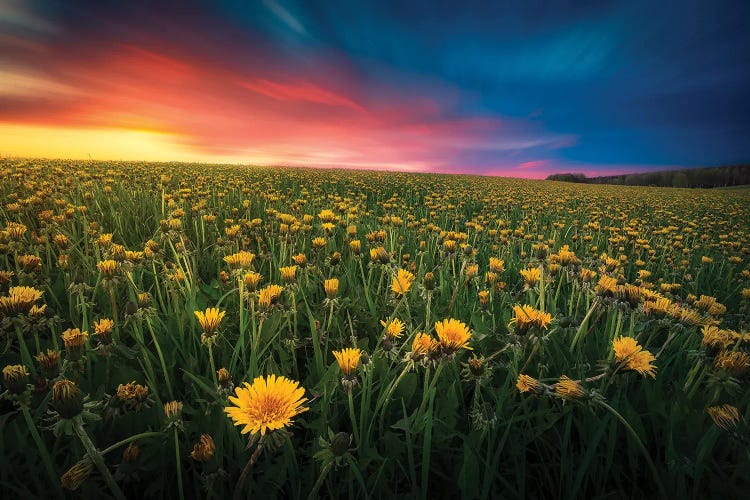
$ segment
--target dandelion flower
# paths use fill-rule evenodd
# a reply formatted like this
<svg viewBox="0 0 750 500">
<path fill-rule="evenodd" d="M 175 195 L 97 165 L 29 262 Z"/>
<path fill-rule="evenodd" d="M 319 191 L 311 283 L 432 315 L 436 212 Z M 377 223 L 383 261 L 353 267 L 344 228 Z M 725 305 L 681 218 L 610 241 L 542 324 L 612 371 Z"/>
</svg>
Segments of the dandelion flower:
<svg viewBox="0 0 750 500">
<path fill-rule="evenodd" d="M 542 388 L 542 384 L 536 379 L 532 377 L 525 374 L 519 374 L 516 385 L 517 389 L 522 393 L 526 393 L 529 392 L 533 393 L 537 393 L 541 392 Z"/>
<path fill-rule="evenodd" d="M 235 426 L 244 426 L 240 433 L 245 434 L 249 433 L 265 435 L 267 431 L 271 431 L 283 428 L 292 423 L 292 418 L 309 409 L 301 405 L 308 400 L 303 397 L 305 390 L 298 383 L 282 376 L 270 375 L 265 378 L 261 376 L 254 379 L 252 385 L 246 382 L 243 387 L 239 387 L 235 390 L 236 396 L 230 396 L 229 400 L 234 406 L 225 407 L 225 412 L 234 422 Z"/>
<path fill-rule="evenodd" d="M 707 412 L 715 424 L 716 425 L 721 428 L 728 431 L 734 429 L 740 420 L 739 412 L 737 408 L 728 404 L 724 404 L 722 405 L 710 407 L 706 409 Z"/>
<path fill-rule="evenodd" d="M 399 296 L 407 293 L 408 292 L 415 277 L 412 273 L 404 269 L 399 268 L 397 274 L 393 279 L 391 288 L 394 293 Z"/>
<path fill-rule="evenodd" d="M 333 351 L 333 354 L 343 374 L 347 377 L 351 377 L 358 367 L 361 359 L 361 350 L 358 348 L 346 348 L 339 351 Z"/>
<path fill-rule="evenodd" d="M 617 337 L 613 342 L 613 348 L 615 356 L 615 360 L 622 365 L 624 369 L 635 371 L 644 376 L 648 375 L 655 379 L 655 367 L 652 363 L 656 358 L 648 351 L 643 349 L 633 337 Z"/>
<path fill-rule="evenodd" d="M 585 391 L 581 385 L 578 382 L 571 379 L 565 375 L 562 375 L 555 387 L 555 393 L 564 398 L 573 399 L 581 398 L 585 395 Z"/>
<path fill-rule="evenodd" d="M 458 320 L 450 318 L 434 324 L 443 351 L 446 355 L 450 355 L 462 348 L 471 349 L 467 344 L 471 337 L 471 333 L 467 325 Z"/>
<path fill-rule="evenodd" d="M 524 279 L 527 286 L 531 288 L 537 285 L 539 281 L 541 276 L 541 272 L 539 268 L 533 268 L 529 269 L 525 269 L 520 271 L 520 273 Z"/>
<path fill-rule="evenodd" d="M 212 335 L 216 333 L 221 322 L 226 313 L 225 311 L 221 311 L 217 308 L 207 308 L 205 312 L 199 311 L 195 311 L 194 313 L 198 320 L 202 328 L 204 334 L 208 335 Z"/>
<path fill-rule="evenodd" d="M 405 328 L 405 324 L 397 318 L 395 318 L 388 323 L 382 320 L 380 321 L 381 325 L 385 328 L 385 334 L 387 338 L 391 340 L 401 337 Z"/>
</svg>

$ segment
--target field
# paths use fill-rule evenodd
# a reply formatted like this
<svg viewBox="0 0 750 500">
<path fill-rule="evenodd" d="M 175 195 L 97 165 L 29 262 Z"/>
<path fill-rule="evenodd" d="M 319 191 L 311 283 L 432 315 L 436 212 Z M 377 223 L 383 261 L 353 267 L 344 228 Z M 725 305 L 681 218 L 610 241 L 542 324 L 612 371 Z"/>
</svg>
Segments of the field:
<svg viewBox="0 0 750 500">
<path fill-rule="evenodd" d="M 3 374 L 0 420 L 0 484 L 11 496 L 108 498 L 346 497 L 353 498 L 635 498 L 739 498 L 750 486 L 748 369 L 750 365 L 750 190 L 660 189 L 457 176 L 197 165 L 4 159 L 0 163 L 0 327 Z"/>
</svg>

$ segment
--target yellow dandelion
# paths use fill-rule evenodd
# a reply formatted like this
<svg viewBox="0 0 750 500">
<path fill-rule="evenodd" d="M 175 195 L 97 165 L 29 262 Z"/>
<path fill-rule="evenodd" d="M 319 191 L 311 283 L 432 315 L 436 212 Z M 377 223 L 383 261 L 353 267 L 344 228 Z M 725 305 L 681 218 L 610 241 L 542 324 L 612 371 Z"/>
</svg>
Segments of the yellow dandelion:
<svg viewBox="0 0 750 500">
<path fill-rule="evenodd" d="M 655 358 L 649 351 L 643 349 L 633 337 L 621 337 L 615 338 L 612 344 L 616 362 L 620 363 L 624 369 L 635 371 L 644 376 L 648 375 L 655 379 L 655 366 L 652 364 Z"/>
<path fill-rule="evenodd" d="M 565 375 L 562 375 L 556 385 L 555 383 L 555 393 L 564 398 L 575 399 L 582 398 L 586 394 L 584 389 L 578 382 L 571 379 Z"/>
<path fill-rule="evenodd" d="M 258 303 L 260 307 L 266 309 L 277 303 L 280 299 L 283 288 L 282 286 L 273 284 L 274 285 L 269 285 L 261 289 L 259 293 Z"/>
<path fill-rule="evenodd" d="M 357 369 L 360 363 L 361 357 L 361 350 L 358 348 L 346 348 L 339 351 L 333 351 L 333 354 L 342 372 L 346 377 L 350 377 Z"/>
<path fill-rule="evenodd" d="M 289 283 L 294 283 L 296 279 L 296 275 L 298 267 L 296 264 L 291 266 L 281 267 L 279 270 L 281 274 L 282 280 L 286 283 L 291 284 Z"/>
<path fill-rule="evenodd" d="M 706 410 L 715 425 L 725 430 L 730 431 L 736 427 L 740 420 L 740 415 L 738 409 L 734 406 L 728 404 L 724 404 L 707 408 Z"/>
<path fill-rule="evenodd" d="M 395 318 L 388 323 L 382 320 L 380 321 L 381 325 L 385 328 L 385 334 L 388 339 L 391 340 L 401 337 L 404 331 L 405 325 L 402 321 L 397 318 Z"/>
<path fill-rule="evenodd" d="M 236 396 L 230 396 L 229 400 L 234 406 L 225 407 L 225 412 L 234 422 L 235 426 L 244 426 L 240 433 L 245 434 L 249 433 L 265 435 L 267 431 L 271 431 L 283 428 L 292 423 L 292 418 L 302 412 L 307 411 L 307 407 L 302 406 L 307 400 L 304 396 L 304 388 L 299 387 L 299 383 L 282 376 L 270 375 L 265 378 L 261 376 L 254 379 L 252 385 L 246 382 L 235 390 Z"/>
<path fill-rule="evenodd" d="M 195 311 L 194 313 L 198 320 L 198 321 L 202 328 L 204 334 L 208 335 L 212 335 L 216 333 L 222 320 L 226 313 L 226 311 L 221 311 L 217 308 L 208 308 L 204 311 Z"/>
<path fill-rule="evenodd" d="M 467 325 L 460 321 L 452 318 L 435 323 L 436 332 L 442 349 L 446 355 L 450 355 L 462 348 L 469 349 L 473 349 L 467 344 L 471 337 L 471 333 Z"/>
<path fill-rule="evenodd" d="M 520 271 L 520 273 L 524 279 L 526 286 L 531 287 L 529 288 L 536 286 L 540 280 L 541 272 L 539 268 L 533 268 L 529 269 L 525 269 Z"/>
<path fill-rule="evenodd" d="M 339 287 L 339 280 L 336 278 L 332 278 L 324 280 L 324 288 L 326 295 L 328 299 L 334 299 L 337 295 Z"/>
<path fill-rule="evenodd" d="M 534 393 L 540 393 L 543 388 L 542 384 L 536 379 L 530 376 L 523 374 L 519 374 L 516 385 L 517 388 L 521 393 L 525 393 L 529 392 Z"/>
<path fill-rule="evenodd" d="M 391 289 L 395 295 L 402 295 L 408 292 L 415 277 L 412 273 L 404 269 L 399 268 L 397 274 L 393 279 Z"/>
<path fill-rule="evenodd" d="M 250 268 L 254 262 L 255 256 L 252 252 L 244 251 L 239 252 L 223 257 L 224 262 L 228 264 L 231 269 L 241 269 L 245 270 Z"/>
</svg>

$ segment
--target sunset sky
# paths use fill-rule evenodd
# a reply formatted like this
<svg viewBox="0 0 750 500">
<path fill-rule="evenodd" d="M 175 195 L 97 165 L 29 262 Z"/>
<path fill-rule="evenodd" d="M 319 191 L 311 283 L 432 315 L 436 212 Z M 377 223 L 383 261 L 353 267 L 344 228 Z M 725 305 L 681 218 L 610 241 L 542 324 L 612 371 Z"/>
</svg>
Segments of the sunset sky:
<svg viewBox="0 0 750 500">
<path fill-rule="evenodd" d="M 0 152 L 3 156 L 194 161 L 378 169 L 539 177 L 555 172 L 583 172 L 589 175 L 750 162 L 750 101 L 750 1 L 608 1 L 546 2 L 332 1 L 326 2 L 279 0 L 191 2 L 84 1 L 0 1 Z"/>
</svg>

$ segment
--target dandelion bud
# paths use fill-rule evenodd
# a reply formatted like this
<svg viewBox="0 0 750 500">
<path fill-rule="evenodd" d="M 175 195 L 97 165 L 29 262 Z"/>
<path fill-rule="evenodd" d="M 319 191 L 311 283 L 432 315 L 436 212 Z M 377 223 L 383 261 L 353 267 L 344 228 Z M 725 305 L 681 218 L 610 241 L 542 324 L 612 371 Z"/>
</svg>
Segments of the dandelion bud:
<svg viewBox="0 0 750 500">
<path fill-rule="evenodd" d="M 195 460 L 201 462 L 206 462 L 212 459 L 215 453 L 215 444 L 211 436 L 207 434 L 202 434 L 198 442 L 195 443 L 190 456 Z"/>
<path fill-rule="evenodd" d="M 29 373 L 26 367 L 22 365 L 7 365 L 2 369 L 3 383 L 8 390 L 12 393 L 18 395 L 26 391 L 29 380 Z"/>
<path fill-rule="evenodd" d="M 429 291 L 434 290 L 436 285 L 436 280 L 434 274 L 431 272 L 427 272 L 424 277 L 423 284 L 424 284 L 424 288 Z"/>
<path fill-rule="evenodd" d="M 341 253 L 337 251 L 336 251 L 331 255 L 330 262 L 332 266 L 338 265 L 341 259 Z"/>
<path fill-rule="evenodd" d="M 56 377 L 59 373 L 59 368 L 58 364 L 59 356 L 59 352 L 49 349 L 47 351 L 38 353 L 34 358 L 40 366 L 46 378 L 51 379 Z"/>
<path fill-rule="evenodd" d="M 179 401 L 171 401 L 164 404 L 164 412 L 165 416 L 170 424 L 177 422 L 181 419 L 181 415 L 183 407 L 183 403 Z"/>
<path fill-rule="evenodd" d="M 83 396 L 77 385 L 72 381 L 65 379 L 61 379 L 55 383 L 52 389 L 52 404 L 62 419 L 71 419 L 79 415 L 83 410 Z"/>
<path fill-rule="evenodd" d="M 140 451 L 136 441 L 132 441 L 126 448 L 123 453 L 122 457 L 122 461 L 126 463 L 132 463 L 136 461 L 139 455 Z"/>
<path fill-rule="evenodd" d="M 232 383 L 231 373 L 225 368 L 221 367 L 217 372 L 217 379 L 220 387 L 226 389 L 230 387 Z"/>
<path fill-rule="evenodd" d="M 360 255 L 361 253 L 361 241 L 359 240 L 352 240 L 349 244 L 350 251 L 356 255 Z"/>
<path fill-rule="evenodd" d="M 62 487 L 67 490 L 74 491 L 78 489 L 89 477 L 93 469 L 93 465 L 90 459 L 88 457 L 75 464 L 62 475 L 60 479 Z"/>
<path fill-rule="evenodd" d="M 737 425 L 740 420 L 739 412 L 737 408 L 728 404 L 716 406 L 707 408 L 707 412 L 716 426 L 728 431 L 733 430 Z"/>
<path fill-rule="evenodd" d="M 352 441 L 352 436 L 345 432 L 340 432 L 335 435 L 331 441 L 331 450 L 336 457 L 340 457 L 347 453 Z"/>
<path fill-rule="evenodd" d="M 288 284 L 294 283 L 296 280 L 296 274 L 298 266 L 294 265 L 290 266 L 284 267 L 279 268 L 283 281 Z"/>
<path fill-rule="evenodd" d="M 73 361 L 77 361 L 81 359 L 85 345 L 89 333 L 85 331 L 81 332 L 78 328 L 74 329 L 68 329 L 63 332 L 61 336 L 67 353 L 68 360 Z"/>
<path fill-rule="evenodd" d="M 582 386 L 576 381 L 572 380 L 565 375 L 562 375 L 555 387 L 555 393 L 564 398 L 569 399 L 579 399 L 585 396 L 586 393 Z"/>
<path fill-rule="evenodd" d="M 536 394 L 540 393 L 543 389 L 542 384 L 536 379 L 530 376 L 523 374 L 519 374 L 516 385 L 517 389 L 522 393 L 529 393 Z"/>
<path fill-rule="evenodd" d="M 329 300 L 336 298 L 338 292 L 339 286 L 339 280 L 336 278 L 332 278 L 324 281 L 324 288 L 326 295 Z"/>
</svg>

